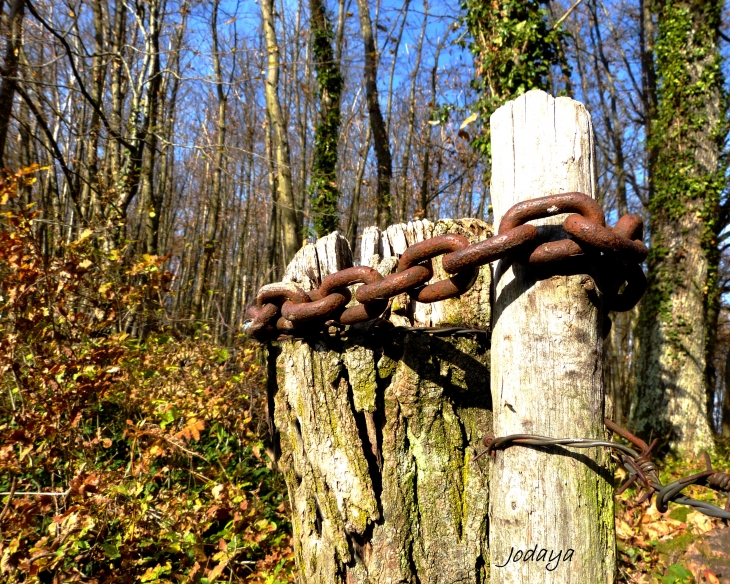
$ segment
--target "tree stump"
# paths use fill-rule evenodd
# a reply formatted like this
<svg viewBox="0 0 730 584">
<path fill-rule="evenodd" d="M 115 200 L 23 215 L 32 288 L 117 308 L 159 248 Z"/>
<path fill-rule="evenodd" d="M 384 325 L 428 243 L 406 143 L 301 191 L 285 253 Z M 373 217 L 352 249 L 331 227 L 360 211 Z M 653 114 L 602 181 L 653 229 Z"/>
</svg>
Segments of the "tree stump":
<svg viewBox="0 0 730 584">
<path fill-rule="evenodd" d="M 367 324 L 352 327 L 345 339 L 289 340 L 273 343 L 269 352 L 269 401 L 272 438 L 279 468 L 284 472 L 292 508 L 296 560 L 302 583 L 425 582 L 451 584 L 455 582 L 485 582 L 488 578 L 488 459 L 473 460 L 482 447 L 480 439 L 492 431 L 488 335 L 482 334 L 446 338 L 400 328 L 374 333 Z M 491 269 L 482 267 L 475 286 L 460 298 L 423 306 L 404 295 L 392 299 L 385 317 L 397 326 L 464 326 L 489 329 Z M 370 227 L 363 234 L 361 263 L 377 268 L 384 275 L 394 270 L 397 258 L 411 244 L 446 232 L 462 233 L 473 242 L 493 235 L 489 226 L 478 220 L 429 222 L 425 220 L 393 226 L 382 232 Z M 301 249 L 287 270 L 287 279 L 311 290 L 325 276 L 350 264 L 350 252 L 345 239 L 337 232 Z M 439 258 L 434 259 L 434 282 L 444 277 Z"/>
</svg>

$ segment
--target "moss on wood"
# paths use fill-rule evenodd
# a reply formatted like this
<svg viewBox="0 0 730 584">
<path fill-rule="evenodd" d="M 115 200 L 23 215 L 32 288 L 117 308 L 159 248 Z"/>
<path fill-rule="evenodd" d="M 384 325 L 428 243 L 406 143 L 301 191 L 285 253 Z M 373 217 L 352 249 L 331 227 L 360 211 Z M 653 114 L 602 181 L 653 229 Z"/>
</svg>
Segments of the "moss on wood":
<svg viewBox="0 0 730 584">
<path fill-rule="evenodd" d="M 476 340 L 439 338 L 404 331 L 387 339 L 353 338 L 344 343 L 336 340 L 314 343 L 287 340 L 279 345 L 274 417 L 281 450 L 279 465 L 284 472 L 292 503 L 298 565 L 306 582 L 372 582 L 378 581 L 479 582 L 486 578 L 488 486 L 488 461 L 473 462 L 483 436 L 491 431 L 491 398 L 489 390 L 489 348 Z M 374 420 L 376 446 L 374 452 L 367 415 Z"/>
</svg>

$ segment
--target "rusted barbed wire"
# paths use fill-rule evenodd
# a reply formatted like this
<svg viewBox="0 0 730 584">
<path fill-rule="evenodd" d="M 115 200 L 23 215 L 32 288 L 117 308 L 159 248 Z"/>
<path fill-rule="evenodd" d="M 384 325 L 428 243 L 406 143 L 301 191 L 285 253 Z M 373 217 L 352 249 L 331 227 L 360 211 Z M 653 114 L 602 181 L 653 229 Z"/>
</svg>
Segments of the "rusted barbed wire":
<svg viewBox="0 0 730 584">
<path fill-rule="evenodd" d="M 610 430 L 632 443 L 639 451 L 629 446 L 611 441 L 580 438 L 553 438 L 530 434 L 515 434 L 497 438 L 489 435 L 483 439 L 486 449 L 476 456 L 474 461 L 486 454 L 494 456 L 495 450 L 515 445 L 540 447 L 565 446 L 576 448 L 589 448 L 600 447 L 612 449 L 618 454 L 618 459 L 630 477 L 615 493 L 620 494 L 633 484 L 638 483 L 644 493 L 638 500 L 639 504 L 651 499 L 656 494 L 655 504 L 658 511 L 663 513 L 667 510 L 669 501 L 691 507 L 706 515 L 723 519 L 730 519 L 730 473 L 713 470 L 708 454 L 704 453 L 706 470 L 664 485 L 660 481 L 657 468 L 651 459 L 651 452 L 659 441 L 655 440 L 649 446 L 641 439 L 609 419 L 604 419 L 605 424 Z M 680 493 L 689 485 L 699 485 L 729 495 L 724 509 L 710 503 L 686 497 Z"/>
<path fill-rule="evenodd" d="M 613 228 L 606 226 L 604 214 L 597 202 L 583 193 L 570 192 L 530 200 L 514 205 L 502 219 L 496 236 L 472 244 L 462 235 L 448 233 L 409 246 L 399 259 L 395 273 L 383 276 L 375 269 L 364 266 L 350 267 L 325 277 L 317 289 L 306 292 L 294 283 L 276 283 L 263 286 L 257 294 L 255 305 L 248 309 L 248 332 L 260 340 L 282 335 L 305 337 L 320 332 L 327 322 L 345 326 L 369 321 L 380 317 L 387 308 L 390 299 L 406 292 L 417 302 L 430 303 L 460 296 L 474 285 L 480 266 L 504 258 L 520 263 L 536 266 L 584 255 L 592 257 L 603 272 L 604 296 L 609 310 L 627 311 L 637 304 L 647 286 L 641 264 L 649 253 L 643 242 L 643 222 L 637 215 L 629 214 L 621 217 Z M 561 225 L 571 238 L 554 241 L 543 241 L 552 231 L 531 225 L 526 222 L 564 213 L 571 213 Z M 451 277 L 428 285 L 433 275 L 431 260 L 441 255 L 443 268 Z M 348 287 L 361 284 L 353 293 L 359 304 L 348 307 L 353 294 Z M 626 288 L 618 294 L 625 282 Z"/>
</svg>

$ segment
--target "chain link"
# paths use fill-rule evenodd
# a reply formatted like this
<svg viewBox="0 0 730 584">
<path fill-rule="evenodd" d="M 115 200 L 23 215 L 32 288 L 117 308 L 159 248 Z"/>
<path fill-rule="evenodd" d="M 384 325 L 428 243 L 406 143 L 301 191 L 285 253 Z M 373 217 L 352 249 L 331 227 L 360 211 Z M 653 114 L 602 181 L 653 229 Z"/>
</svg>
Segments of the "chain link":
<svg viewBox="0 0 730 584">
<path fill-rule="evenodd" d="M 417 302 L 430 303 L 460 296 L 474 285 L 480 266 L 505 258 L 527 265 L 538 265 L 586 255 L 596 261 L 604 281 L 604 296 L 607 309 L 617 311 L 629 311 L 641 298 L 647 286 L 641 264 L 649 253 L 643 242 L 643 222 L 638 216 L 630 214 L 621 217 L 613 228 L 606 226 L 603 212 L 597 202 L 583 193 L 572 192 L 547 196 L 516 204 L 503 216 L 496 236 L 471 244 L 466 237 L 454 234 L 441 235 L 412 245 L 399 257 L 396 272 L 383 277 L 376 270 L 364 266 L 348 268 L 325 277 L 319 288 L 307 293 L 293 283 L 268 284 L 260 289 L 254 306 L 248 309 L 247 315 L 252 320 L 247 329 L 250 334 L 261 340 L 282 334 L 301 337 L 317 333 L 328 323 L 351 325 L 376 319 L 385 311 L 391 298 L 407 292 Z M 553 230 L 533 226 L 526 222 L 569 212 L 562 225 L 569 238 L 553 241 L 543 241 Z M 440 256 L 449 278 L 427 285 L 433 274 L 432 260 Z M 354 294 L 358 305 L 347 308 L 352 295 L 347 287 L 361 283 Z"/>
</svg>

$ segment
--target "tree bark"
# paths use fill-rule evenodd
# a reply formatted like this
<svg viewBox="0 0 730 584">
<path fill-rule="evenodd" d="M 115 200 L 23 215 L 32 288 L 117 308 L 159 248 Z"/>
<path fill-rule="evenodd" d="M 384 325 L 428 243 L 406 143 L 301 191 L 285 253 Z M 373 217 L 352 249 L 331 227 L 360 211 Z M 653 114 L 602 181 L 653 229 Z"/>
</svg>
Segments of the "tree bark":
<svg viewBox="0 0 730 584">
<path fill-rule="evenodd" d="M 2 84 L 0 88 L 0 171 L 4 163 L 4 156 L 7 136 L 12 112 L 12 108 L 17 81 L 16 81 L 18 69 L 20 47 L 22 40 L 22 27 L 25 5 L 25 0 L 13 0 L 9 10 L 8 21 L 9 33 L 7 39 L 5 58 L 2 70 Z"/>
<path fill-rule="evenodd" d="M 110 41 L 115 55 L 111 61 L 110 92 L 111 109 L 109 118 L 110 124 L 116 131 L 121 132 L 123 121 L 124 95 L 126 90 L 125 74 L 123 61 L 126 55 L 127 39 L 127 14 L 126 7 L 123 2 L 116 2 L 114 9 L 114 23 L 110 27 L 113 31 Z M 117 140 L 110 140 L 108 146 L 108 169 L 107 182 L 117 187 L 123 187 L 122 172 L 123 145 Z M 111 215 L 115 212 L 107 212 L 107 215 Z M 113 217 L 118 221 L 122 217 Z"/>
<path fill-rule="evenodd" d="M 219 6 L 219 1 L 215 0 L 212 7 L 211 30 L 213 49 L 212 53 L 215 77 L 216 91 L 218 103 L 216 151 L 213 166 L 213 179 L 210 200 L 205 217 L 202 260 L 199 264 L 196 278 L 193 299 L 193 313 L 198 315 L 201 311 L 204 293 L 209 287 L 205 285 L 208 283 L 211 261 L 218 245 L 217 236 L 222 194 L 222 183 L 226 138 L 227 93 L 224 88 L 221 63 L 220 48 L 218 39 L 217 22 Z"/>
<path fill-rule="evenodd" d="M 545 273 L 503 260 L 495 264 L 495 296 L 493 320 L 491 380 L 495 436 L 526 433 L 557 437 L 603 438 L 604 392 L 602 373 L 602 310 L 589 275 L 555 275 L 554 265 Z M 565 448 L 552 451 L 514 447 L 497 452 L 490 481 L 495 485 L 490 498 L 491 581 L 496 583 L 587 582 L 614 582 L 615 552 L 612 476 L 607 467 L 608 456 L 599 450 L 571 451 Z M 594 146 L 590 116 L 582 105 L 568 98 L 555 99 L 541 91 L 533 90 L 497 110 L 491 117 L 493 168 L 491 191 L 496 226 L 510 207 L 518 202 L 560 192 L 581 191 L 595 198 Z M 528 553 L 536 547 L 531 561 L 509 561 L 517 551 Z M 565 214 L 535 222 L 537 225 L 561 225 Z M 541 228 L 559 238 L 566 237 L 561 228 Z M 537 561 L 543 548 L 547 551 L 542 561 Z"/>
<path fill-rule="evenodd" d="M 642 99 L 644 111 L 644 119 L 645 141 L 647 145 L 647 198 L 651 199 L 653 192 L 653 173 L 656 162 L 657 150 L 656 146 L 653 142 L 654 130 L 653 125 L 656 117 L 657 101 L 657 88 L 654 51 L 656 33 L 653 14 L 653 6 L 657 0 L 639 0 L 639 40 L 641 60 L 642 88 Z"/>
<path fill-rule="evenodd" d="M 651 217 L 650 250 L 648 260 L 648 285 L 639 317 L 639 351 L 632 417 L 638 432 L 648 435 L 652 434 L 680 450 L 697 452 L 714 448 L 709 417 L 711 409 L 709 396 L 714 392 L 710 371 L 717 319 L 719 253 L 717 249 L 720 197 L 725 185 L 725 163 L 721 157 L 727 132 L 726 111 L 718 41 L 722 5 L 709 0 L 687 2 L 668 0 L 657 6 L 659 27 L 656 48 L 656 63 L 659 81 L 658 104 L 652 126 L 654 134 L 649 140 L 657 155 L 650 170 L 653 188 L 649 202 Z"/>
<path fill-rule="evenodd" d="M 82 188 L 81 197 L 82 212 L 86 221 L 98 216 L 99 199 L 98 154 L 99 139 L 102 126 L 99 110 L 92 110 L 88 131 L 88 141 L 86 153 L 85 170 L 87 174 L 87 178 Z M 96 103 L 100 103 L 104 91 L 106 76 L 106 66 L 102 56 L 105 46 L 105 27 L 103 11 L 100 0 L 92 0 L 92 7 L 94 30 L 94 43 L 93 70 L 91 88 L 91 98 Z"/>
<path fill-rule="evenodd" d="M 424 140 L 422 159 L 422 177 L 418 199 L 420 206 L 416 211 L 414 216 L 428 218 L 428 208 L 431 198 L 429 189 L 435 186 L 434 190 L 438 190 L 438 185 L 432 185 L 431 174 L 431 155 L 432 141 L 431 137 L 432 127 L 429 123 L 438 109 L 437 96 L 437 77 L 440 54 L 447 37 L 445 36 L 438 44 L 435 52 L 433 66 L 431 70 L 430 81 L 431 96 L 430 109 L 430 115 L 424 121 L 422 129 L 422 133 Z M 403 214 L 405 215 L 407 210 L 407 206 L 403 206 Z M 481 211 L 476 216 L 482 218 Z M 481 204 L 483 204 L 483 195 Z M 485 188 L 482 193 L 486 192 Z"/>
<path fill-rule="evenodd" d="M 429 12 L 428 0 L 425 0 L 423 5 L 424 11 L 424 15 L 420 35 L 415 49 L 416 57 L 411 79 L 410 92 L 408 102 L 408 111 L 406 135 L 402 158 L 401 166 L 400 211 L 398 214 L 401 221 L 407 221 L 408 197 L 408 172 L 410 164 L 411 154 L 411 148 L 416 121 L 417 106 L 416 99 L 416 91 L 418 78 L 423 50 L 423 43 L 425 36 L 428 22 Z M 427 217 L 425 211 L 422 219 Z"/>
<path fill-rule="evenodd" d="M 158 156 L 158 143 L 160 105 L 163 98 L 161 91 L 163 78 L 161 70 L 160 49 L 160 35 L 162 31 L 161 12 L 161 6 L 159 0 L 149 1 L 149 35 L 146 44 L 146 48 L 151 59 L 148 94 L 145 106 L 145 135 L 142 148 L 141 189 L 141 198 L 142 220 L 144 232 L 145 250 L 147 254 L 156 254 L 158 249 L 160 219 L 163 195 L 156 187 L 154 178 L 155 174 L 155 167 Z"/>
<path fill-rule="evenodd" d="M 283 341 L 272 347 L 269 354 L 270 416 L 278 464 L 286 479 L 293 512 L 296 560 L 301 580 L 308 583 L 425 582 L 486 582 L 487 553 L 488 460 L 472 460 L 482 448 L 479 440 L 491 430 L 491 398 L 487 387 L 489 352 L 485 334 L 462 338 L 439 337 L 402 330 L 376 336 L 365 327 L 353 327 L 345 340 Z M 429 305 L 411 302 L 406 294 L 394 299 L 386 316 L 393 324 L 489 327 L 490 271 L 484 266 L 474 287 L 463 298 Z M 390 226 L 385 232 L 369 227 L 363 237 L 361 264 L 373 265 L 383 273 L 393 271 L 398 257 L 412 243 L 446 232 L 458 232 L 476 241 L 492 234 L 484 222 L 464 220 L 430 223 L 426 221 Z M 287 280 L 299 282 L 306 290 L 330 272 L 347 267 L 349 252 L 345 238 L 336 233 L 304 247 L 287 270 Z M 435 279 L 444 278 L 439 259 L 434 260 Z"/>
<path fill-rule="evenodd" d="M 377 85 L 378 56 L 374 40 L 369 8 L 367 0 L 357 0 L 358 8 L 360 14 L 361 32 L 363 40 L 365 57 L 364 73 L 367 104 L 377 166 L 377 186 L 375 210 L 375 224 L 382 229 L 390 223 L 392 216 L 392 196 L 391 192 L 392 164 L 388 133 L 382 114 L 379 101 Z"/>
<path fill-rule="evenodd" d="M 293 258 L 301 245 L 301 227 L 298 223 L 293 194 L 289 143 L 278 94 L 279 78 L 279 50 L 274 23 L 274 0 L 261 0 L 261 9 L 268 64 L 267 78 L 265 84 L 266 103 L 272 129 L 277 171 L 276 179 L 277 189 L 277 199 L 284 238 L 283 242 L 287 261 Z"/>
<path fill-rule="evenodd" d="M 371 135 L 368 129 L 366 141 L 361 154 L 358 160 L 356 168 L 355 179 L 349 207 L 346 236 L 352 251 L 355 251 L 358 233 L 359 218 L 361 194 L 361 189 L 368 156 L 370 150 L 371 140 Z"/>
<path fill-rule="evenodd" d="M 171 43 L 172 48 L 167 65 L 168 73 L 164 79 L 161 89 L 161 96 L 167 100 L 160 100 L 161 137 L 159 177 L 157 181 L 157 191 L 162 195 L 158 200 L 160 215 L 160 223 L 157 249 L 153 252 L 159 256 L 165 255 L 174 236 L 175 203 L 174 205 L 176 166 L 176 149 L 172 146 L 177 125 L 178 107 L 178 99 L 181 83 L 181 52 L 189 14 L 187 2 L 182 5 L 180 20 L 176 27 Z"/>
<path fill-rule="evenodd" d="M 310 193 L 314 227 L 318 236 L 322 237 L 337 229 L 339 222 L 338 204 L 340 195 L 337 185 L 337 176 L 336 172 L 340 126 L 340 98 L 343 85 L 343 79 L 332 43 L 334 39 L 334 31 L 322 0 L 310 0 L 312 47 L 315 59 L 315 68 L 317 77 L 319 108 L 319 117 L 315 131 L 315 142 Z"/>
<path fill-rule="evenodd" d="M 392 118 L 391 118 L 393 95 L 393 85 L 395 77 L 395 69 L 398 62 L 399 50 L 401 43 L 405 26 L 409 11 L 410 4 L 410 0 L 404 0 L 400 15 L 401 21 L 398 33 L 394 40 L 394 44 L 391 50 L 392 54 L 391 63 L 388 79 L 388 86 L 385 123 L 386 121 L 386 133 L 390 136 L 390 131 Z M 392 37 L 389 41 L 393 42 Z"/>
</svg>

